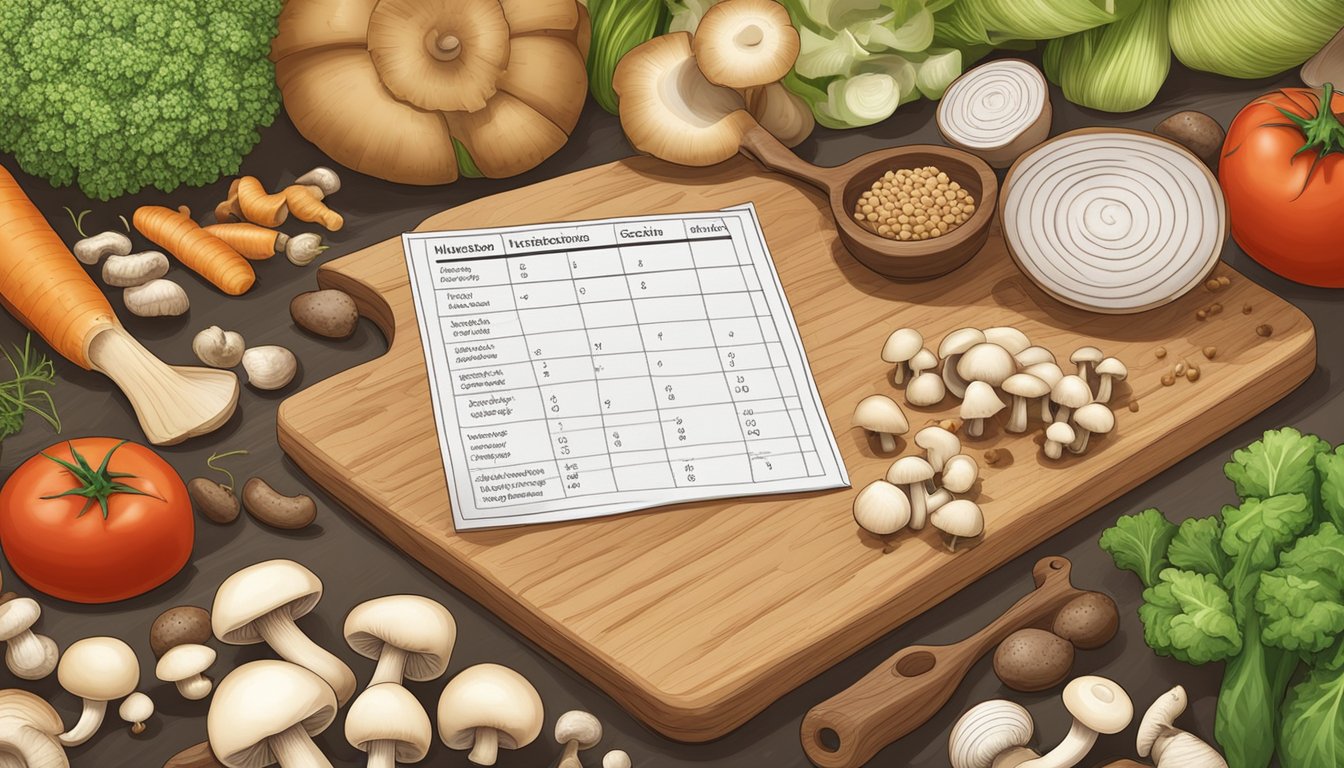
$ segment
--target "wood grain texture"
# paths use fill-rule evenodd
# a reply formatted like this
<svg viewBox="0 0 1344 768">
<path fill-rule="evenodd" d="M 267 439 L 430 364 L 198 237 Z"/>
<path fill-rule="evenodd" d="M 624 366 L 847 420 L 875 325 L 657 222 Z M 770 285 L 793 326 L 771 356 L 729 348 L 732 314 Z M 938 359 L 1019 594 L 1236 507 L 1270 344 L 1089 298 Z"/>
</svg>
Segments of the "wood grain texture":
<svg viewBox="0 0 1344 768">
<path fill-rule="evenodd" d="M 388 355 L 319 383 L 285 400 L 277 416 L 280 444 L 296 463 L 377 531 L 593 681 L 651 727 L 677 740 L 708 741 L 737 727 L 786 692 L 1212 440 L 1295 388 L 1315 366 L 1314 330 L 1302 313 L 1228 269 L 1233 285 L 1216 295 L 1203 290 L 1143 316 L 1119 317 L 1086 314 L 1049 299 L 1019 274 L 996 236 L 967 266 L 943 278 L 919 284 L 896 284 L 859 265 L 840 247 L 824 197 L 741 159 L 694 172 L 639 158 L 586 170 L 461 206 L 429 218 L 420 229 L 435 230 L 648 213 L 698 211 L 755 202 L 855 488 L 882 476 L 891 460 L 849 423 L 851 409 L 864 395 L 891 391 L 888 368 L 877 356 L 885 336 L 900 324 L 919 328 L 931 341 L 960 326 L 1015 325 L 1065 359 L 1075 346 L 1092 343 L 1127 361 L 1132 375 L 1119 390 L 1116 433 L 1090 447 L 1087 455 L 1047 463 L 1031 435 L 1006 435 L 996 423 L 967 450 L 995 447 L 1011 452 L 1011 460 L 985 471 L 979 498 L 988 520 L 982 543 L 950 555 L 932 528 L 899 537 L 892 551 L 859 530 L 850 518 L 851 490 L 680 505 L 600 520 L 457 534 L 453 528 L 404 258 L 398 237 L 322 266 L 319 283 L 348 291 L 390 339 Z M 1201 380 L 1163 388 L 1160 377 L 1182 356 L 1202 366 Z M 953 412 L 950 400 L 940 409 L 907 409 L 914 426 Z M 1194 312 L 1215 300 L 1227 310 L 1201 323 Z M 1216 345 L 1216 360 L 1203 360 L 1199 349 Z M 1254 333 L 1259 324 L 1273 325 L 1270 339 Z M 1158 345 L 1170 351 L 1166 362 L 1153 358 Z M 1133 398 L 1142 402 L 1138 413 L 1124 407 Z"/>
</svg>

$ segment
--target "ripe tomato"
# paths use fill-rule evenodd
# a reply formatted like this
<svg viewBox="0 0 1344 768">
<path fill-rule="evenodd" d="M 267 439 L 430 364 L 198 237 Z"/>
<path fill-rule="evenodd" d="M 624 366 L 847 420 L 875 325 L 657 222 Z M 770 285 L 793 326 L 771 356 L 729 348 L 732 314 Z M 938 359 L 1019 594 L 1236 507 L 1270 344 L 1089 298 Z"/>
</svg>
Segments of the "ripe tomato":
<svg viewBox="0 0 1344 768">
<path fill-rule="evenodd" d="M 108 603 L 140 595 L 166 582 L 187 563 L 194 543 L 194 519 L 186 487 L 172 467 L 146 446 L 112 438 L 92 437 L 59 442 L 20 465 L 0 489 L 0 546 L 17 575 L 35 589 L 58 598 L 81 603 Z"/>
<path fill-rule="evenodd" d="M 1340 217 L 1344 210 L 1344 128 L 1339 119 L 1344 110 L 1344 95 L 1336 95 L 1328 85 L 1323 93 L 1303 88 L 1288 88 L 1259 98 L 1244 108 L 1232 122 L 1223 147 L 1218 175 L 1228 204 L 1233 237 L 1252 258 L 1277 274 L 1298 282 L 1324 287 L 1344 287 L 1344 247 L 1340 235 Z M 1328 99 L 1331 109 L 1320 108 Z"/>
</svg>

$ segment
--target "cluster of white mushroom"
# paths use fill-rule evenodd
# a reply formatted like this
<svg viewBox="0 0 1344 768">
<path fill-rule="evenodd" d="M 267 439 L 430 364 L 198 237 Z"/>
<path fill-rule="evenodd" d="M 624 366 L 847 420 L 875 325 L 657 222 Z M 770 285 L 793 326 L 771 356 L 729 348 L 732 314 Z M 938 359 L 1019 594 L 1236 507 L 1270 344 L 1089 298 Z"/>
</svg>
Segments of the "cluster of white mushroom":
<svg viewBox="0 0 1344 768">
<path fill-rule="evenodd" d="M 918 531 L 930 524 L 948 536 L 948 548 L 954 552 L 959 539 L 981 536 L 984 528 L 984 513 L 974 501 L 956 496 L 971 491 L 979 476 L 979 466 L 972 456 L 961 453 L 960 441 L 954 433 L 937 426 L 931 426 L 918 431 L 914 443 L 924 450 L 924 456 L 907 456 L 897 459 L 890 467 L 884 479 L 875 481 L 860 491 L 853 504 L 854 519 L 862 529 L 881 537 L 891 536 L 906 528 Z M 907 428 L 903 425 L 898 431 L 903 434 Z"/>
<path fill-rule="evenodd" d="M 1063 741 L 1043 756 L 1027 746 L 1033 738 L 1034 725 L 1029 713 L 1015 702 L 998 699 L 983 702 L 964 713 L 952 730 L 949 741 L 949 757 L 952 768 L 986 768 L 1010 766 L 1017 768 L 1072 768 L 1088 755 L 1100 734 L 1116 734 L 1128 727 L 1134 714 L 1132 701 L 1122 687 L 1108 679 L 1096 676 L 1074 678 L 1063 690 L 1062 701 L 1074 722 Z M 1158 768 L 1227 768 L 1227 764 L 1215 749 L 1196 737 L 1175 727 L 1172 723 L 1186 708 L 1186 692 L 1179 685 L 1155 701 L 1141 720 L 1135 747 L 1141 757 L 1151 756 Z"/>
<path fill-rule="evenodd" d="M 1085 452 L 1091 435 L 1110 433 L 1116 423 L 1110 405 L 1116 382 L 1123 381 L 1129 373 L 1123 362 L 1092 346 L 1079 347 L 1069 358 L 1077 372 L 1065 373 L 1050 350 L 1036 345 L 1021 331 L 1008 325 L 984 329 L 962 328 L 945 335 L 936 354 L 925 347 L 922 334 L 911 328 L 899 328 L 887 338 L 881 359 L 896 366 L 893 377 L 897 385 L 905 385 L 905 399 L 911 406 L 928 407 L 940 404 L 948 394 L 961 400 L 959 411 L 968 438 L 983 437 L 986 423 L 1006 409 L 1010 412 L 1003 429 L 1010 433 L 1025 433 L 1036 418 L 1045 426 L 1044 454 L 1051 459 L 1061 458 L 1065 446 L 1074 455 Z"/>
</svg>

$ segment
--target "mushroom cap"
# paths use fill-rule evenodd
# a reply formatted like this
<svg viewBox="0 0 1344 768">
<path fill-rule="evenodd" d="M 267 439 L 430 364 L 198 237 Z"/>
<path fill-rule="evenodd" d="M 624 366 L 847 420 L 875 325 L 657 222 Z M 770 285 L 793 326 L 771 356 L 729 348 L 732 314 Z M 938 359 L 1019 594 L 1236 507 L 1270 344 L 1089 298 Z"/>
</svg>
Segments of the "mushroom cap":
<svg viewBox="0 0 1344 768">
<path fill-rule="evenodd" d="M 125 642 L 113 637 L 91 637 L 74 642 L 61 656 L 57 669 L 57 675 L 60 686 L 73 695 L 91 701 L 109 701 L 125 697 L 134 691 L 139 682 L 140 668 L 134 652 Z"/>
<path fill-rule="evenodd" d="M 602 768 L 631 768 L 632 764 L 631 759 L 625 751 L 617 749 L 607 752 L 602 759 Z"/>
<path fill-rule="evenodd" d="M 886 474 L 886 482 L 895 485 L 910 485 L 925 482 L 933 478 L 935 472 L 930 463 L 923 458 L 916 456 L 906 456 L 898 459 L 891 465 Z"/>
<path fill-rule="evenodd" d="M 978 465 L 974 458 L 965 454 L 956 454 L 949 458 L 943 466 L 941 477 L 943 487 L 954 493 L 967 493 L 978 478 Z"/>
<path fill-rule="evenodd" d="M 202 674 L 215 662 L 217 656 L 216 651 L 206 645 L 190 644 L 182 644 L 169 649 L 158 661 L 155 672 L 157 679 L 166 682 L 176 682 Z"/>
<path fill-rule="evenodd" d="M 1075 350 L 1070 357 L 1070 361 L 1076 364 L 1081 363 L 1087 363 L 1096 364 L 1103 360 L 1104 354 L 1101 350 L 1093 346 L 1084 346 Z"/>
<path fill-rule="evenodd" d="M 214 635 L 222 642 L 237 645 L 255 644 L 263 641 L 255 625 L 256 620 L 275 611 L 281 611 L 293 621 L 307 614 L 316 606 L 322 595 L 322 584 L 316 575 L 299 563 L 285 559 L 276 559 L 258 563 L 239 570 L 224 580 L 216 592 L 211 619 Z"/>
<path fill-rule="evenodd" d="M 1017 368 L 1015 359 L 1008 350 L 994 343 L 984 342 L 971 347 L 963 353 L 957 363 L 957 373 L 966 381 L 982 381 L 994 386 L 998 386 L 1015 373 Z"/>
<path fill-rule="evenodd" d="M 65 727 L 55 709 L 43 699 L 35 694 L 18 688 L 0 689 L 0 728 L 4 728 L 7 720 L 17 720 L 21 725 L 35 730 L 49 737 L 54 737 L 65 731 Z"/>
<path fill-rule="evenodd" d="M 1039 346 L 1029 346 L 1014 354 L 1015 359 L 1020 367 L 1026 368 L 1041 363 L 1055 363 L 1056 359 L 1054 355 L 1049 349 Z"/>
<path fill-rule="evenodd" d="M 1103 375 L 1110 376 L 1118 380 L 1124 380 L 1127 376 L 1128 370 L 1122 361 L 1114 357 L 1107 357 L 1096 365 L 1095 372 L 1099 375 Z"/>
<path fill-rule="evenodd" d="M 276 660 L 262 660 L 248 663 L 234 669 L 216 687 L 207 716 L 207 730 L 210 746 L 220 761 L 229 768 L 255 768 L 277 762 L 268 742 L 269 738 L 299 724 L 310 737 L 324 731 L 335 718 L 337 710 L 336 696 L 331 687 L 316 674 L 298 665 Z"/>
<path fill-rule="evenodd" d="M 627 137 L 636 149 L 669 162 L 691 166 L 708 166 L 727 160 L 738 153 L 744 133 L 757 123 L 746 110 L 745 100 L 736 91 L 712 84 L 698 69 L 692 54 L 690 36 L 683 31 L 652 38 L 628 52 L 619 62 L 613 75 L 612 86 L 619 98 L 621 124 Z"/>
<path fill-rule="evenodd" d="M 1183 686 L 1177 685 L 1155 700 L 1142 717 L 1137 733 L 1136 742 L 1136 751 L 1140 757 L 1148 757 L 1155 742 L 1165 731 L 1171 729 L 1175 720 L 1185 711 L 1188 701 L 1187 695 Z"/>
<path fill-rule="evenodd" d="M 984 514 L 978 505 L 968 499 L 956 499 L 941 506 L 930 514 L 929 522 L 936 528 L 952 536 L 974 538 L 982 534 L 984 529 Z"/>
<path fill-rule="evenodd" d="M 509 27 L 500 4 L 493 0 L 380 0 L 369 17 L 367 49 L 385 87 L 397 99 L 423 109 L 437 111 L 476 111 L 484 108 L 497 89 L 497 84 L 508 65 L 510 56 Z"/>
<path fill-rule="evenodd" d="M 961 442 L 955 433 L 938 426 L 928 426 L 916 433 L 914 440 L 915 445 L 931 453 L 945 454 L 950 457 L 959 454 L 961 450 Z"/>
<path fill-rule="evenodd" d="M 1115 422 L 1114 414 L 1108 405 L 1100 403 L 1089 403 L 1080 407 L 1071 415 L 1076 426 L 1095 434 L 1103 434 L 1108 433 L 1114 428 Z"/>
<path fill-rule="evenodd" d="M 432 725 L 426 712 L 414 695 L 400 685 L 388 682 L 370 686 L 357 697 L 350 706 L 345 719 L 345 733 L 348 743 L 363 752 L 368 752 L 374 741 L 394 741 L 395 759 L 396 763 L 413 763 L 422 760 L 428 752 L 432 737 Z"/>
<path fill-rule="evenodd" d="M 449 661 L 457 635 L 455 620 L 449 610 L 436 601 L 419 595 L 391 595 L 367 601 L 355 607 L 346 618 L 343 631 L 344 637 L 351 648 L 367 658 L 378 659 L 387 644 L 407 652 L 404 677 L 418 681 L 431 680 L 443 674 Z"/>
<path fill-rule="evenodd" d="M 859 402 L 855 409 L 853 420 L 855 425 L 870 431 L 897 435 L 906 433 L 909 427 L 907 419 L 897 403 L 886 395 L 870 395 Z"/>
<path fill-rule="evenodd" d="M 949 760 L 952 768 L 990 768 L 998 755 L 1014 747 L 1025 747 L 1031 740 L 1034 729 L 1033 721 L 1027 711 L 1016 703 L 1001 699 L 993 699 L 981 703 L 966 711 L 956 723 L 949 738 Z"/>
<path fill-rule="evenodd" d="M 1075 375 L 1065 375 L 1053 387 L 1051 393 L 1051 400 L 1061 405 L 1076 409 L 1092 401 L 1092 393 L 1087 383 L 1081 378 Z"/>
<path fill-rule="evenodd" d="M 894 364 L 911 361 L 923 351 L 923 337 L 917 330 L 910 328 L 899 328 L 891 333 L 885 341 L 881 354 L 881 359 L 885 362 Z M 781 8 L 774 0 L 770 0 L 771 4 Z M 934 363 L 936 367 L 936 358 Z"/>
<path fill-rule="evenodd" d="M 694 33 L 693 50 L 699 68 L 709 81 L 721 86 L 744 89 L 762 86 L 779 80 L 785 76 L 794 65 L 800 49 L 800 38 L 785 7 L 773 0 L 727 0 L 711 7 L 703 16 Z"/>
<path fill-rule="evenodd" d="M 1020 397 L 1033 398 L 1049 395 L 1052 390 L 1051 385 L 1033 375 L 1025 373 L 1016 373 L 1004 380 L 1001 385 L 1006 393 Z"/>
<path fill-rule="evenodd" d="M 925 370 L 914 377 L 907 385 L 905 393 L 906 400 L 909 404 L 921 407 L 934 405 L 942 401 L 946 394 L 946 385 L 938 374 Z"/>
<path fill-rule="evenodd" d="M 1074 429 L 1070 424 L 1063 422 L 1052 422 L 1046 429 L 1046 437 L 1049 441 L 1066 444 L 1072 442 L 1076 437 L 1076 433 Z"/>
<path fill-rule="evenodd" d="M 138 691 L 132 693 L 123 700 L 118 709 L 118 716 L 127 723 L 143 723 L 154 715 L 155 708 L 154 701 L 147 695 Z"/>
<path fill-rule="evenodd" d="M 1031 346 L 1030 339 L 1020 330 L 1011 326 L 997 326 L 984 329 L 983 332 L 986 342 L 996 344 L 1004 348 L 1014 356 Z"/>
<path fill-rule="evenodd" d="M 32 598 L 22 597 L 0 604 L 0 640 L 7 641 L 20 634 L 31 629 L 32 625 L 37 621 L 41 613 L 40 605 Z"/>
<path fill-rule="evenodd" d="M 911 515 L 910 503 L 904 492 L 897 486 L 884 480 L 876 480 L 863 488 L 856 496 L 853 505 L 853 515 L 857 524 L 865 530 L 880 536 L 891 535 L 904 528 L 909 523 Z"/>
<path fill-rule="evenodd" d="M 1133 718 L 1133 705 L 1128 695 L 1120 685 L 1106 678 L 1097 676 L 1083 676 L 1074 679 L 1064 689 L 1062 699 L 1065 707 L 1076 720 L 1093 731 L 1103 734 L 1115 734 L 1127 727 Z"/>
<path fill-rule="evenodd" d="M 1033 376 L 1044 381 L 1053 388 L 1063 377 L 1063 372 L 1055 362 L 1044 362 L 1042 363 L 1036 363 L 1026 366 L 1022 372 Z"/>
<path fill-rule="evenodd" d="M 984 333 L 978 329 L 968 327 L 952 331 L 943 338 L 937 351 L 939 358 L 946 359 L 954 355 L 961 354 L 976 344 L 982 343 L 986 341 Z"/>
<path fill-rule="evenodd" d="M 926 348 L 922 348 L 911 358 L 908 363 L 911 368 L 916 374 L 931 370 L 937 367 L 939 360 L 937 356 L 930 350 Z"/>
<path fill-rule="evenodd" d="M 590 749 L 601 741 L 603 732 L 601 723 L 593 714 L 579 710 L 572 710 L 562 714 L 557 720 L 554 731 L 554 739 L 561 744 L 566 744 L 571 741 L 576 741 L 580 750 Z"/>
<path fill-rule="evenodd" d="M 150 646 L 156 657 L 162 657 L 167 650 L 177 645 L 186 644 L 205 644 L 212 635 L 209 611 L 199 607 L 184 605 L 167 609 L 156 618 L 150 628 Z"/>
<path fill-rule="evenodd" d="M 1006 407 L 993 388 L 988 382 L 978 381 L 971 381 L 967 388 L 960 410 L 961 417 L 965 419 L 986 418 L 992 417 Z"/>
<path fill-rule="evenodd" d="M 498 731 L 499 746 L 508 749 L 515 749 L 531 743 L 540 733 L 544 716 L 542 700 L 532 684 L 516 671 L 500 665 L 487 663 L 468 667 L 449 681 L 438 702 L 437 717 L 440 738 L 449 748 L 457 750 L 468 749 L 474 744 L 476 728 L 490 728 Z"/>
</svg>

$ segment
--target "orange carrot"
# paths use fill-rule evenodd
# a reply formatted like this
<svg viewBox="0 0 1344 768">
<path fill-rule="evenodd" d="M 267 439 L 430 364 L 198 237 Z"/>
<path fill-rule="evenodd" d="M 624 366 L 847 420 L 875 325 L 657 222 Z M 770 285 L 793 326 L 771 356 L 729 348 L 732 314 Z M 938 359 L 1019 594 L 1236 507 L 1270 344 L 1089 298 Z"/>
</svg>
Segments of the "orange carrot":
<svg viewBox="0 0 1344 768">
<path fill-rule="evenodd" d="M 238 194 L 239 180 L 235 179 L 231 184 L 227 198 L 216 206 L 215 211 L 216 222 L 223 223 L 242 221 L 242 215 L 238 203 Z"/>
<path fill-rule="evenodd" d="M 92 368 L 88 355 L 88 344 L 99 331 L 119 324 L 112 308 L 102 293 L 8 171 L 0 165 L 0 303 L 26 326 L 37 333 L 62 356 L 85 369 Z"/>
<path fill-rule="evenodd" d="M 190 211 L 184 207 L 176 211 L 160 206 L 143 206 L 134 211 L 133 224 L 141 234 L 173 255 L 186 266 L 199 274 L 228 295 L 239 295 L 250 289 L 255 281 L 255 274 L 249 262 L 224 241 L 202 229 L 190 216 Z"/>
<path fill-rule="evenodd" d="M 292 185 L 281 192 L 287 201 L 289 210 L 298 220 L 318 223 L 332 232 L 339 231 L 343 225 L 343 217 L 322 202 L 324 194 L 319 187 L 308 185 Z"/>
<path fill-rule="evenodd" d="M 286 198 L 284 194 L 268 194 L 259 180 L 251 176 L 243 176 L 236 181 L 237 206 L 245 220 L 267 227 L 277 226 L 284 221 L 288 214 Z"/>
<path fill-rule="evenodd" d="M 282 249 L 288 238 L 282 233 L 250 223 L 245 222 L 217 224 L 204 227 L 204 231 L 222 240 L 250 260 L 262 260 L 269 259 Z"/>
</svg>

